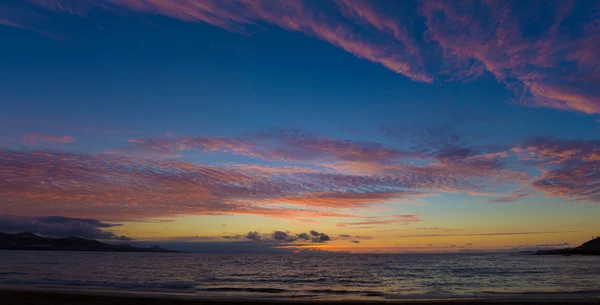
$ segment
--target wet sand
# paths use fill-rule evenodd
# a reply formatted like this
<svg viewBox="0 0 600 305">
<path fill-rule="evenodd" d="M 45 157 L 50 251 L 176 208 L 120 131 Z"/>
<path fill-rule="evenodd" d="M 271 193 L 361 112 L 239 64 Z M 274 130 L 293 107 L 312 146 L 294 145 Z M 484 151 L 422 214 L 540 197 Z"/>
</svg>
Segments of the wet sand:
<svg viewBox="0 0 600 305">
<path fill-rule="evenodd" d="M 553 304 L 600 304 L 600 298 L 578 298 L 514 299 L 478 299 L 414 300 L 374 301 L 351 301 L 293 300 L 286 300 L 228 299 L 221 298 L 205 299 L 198 297 L 191 298 L 160 295 L 153 296 L 130 294 L 113 294 L 89 292 L 67 291 L 56 292 L 27 290 L 8 290 L 0 287 L 0 304 L 5 305 L 101 305 L 113 305 L 117 304 L 130 305 L 191 305 L 214 304 L 220 305 L 237 304 L 314 304 L 399 304 L 453 304 L 457 305 L 464 304 L 526 304 L 530 305 Z"/>
</svg>

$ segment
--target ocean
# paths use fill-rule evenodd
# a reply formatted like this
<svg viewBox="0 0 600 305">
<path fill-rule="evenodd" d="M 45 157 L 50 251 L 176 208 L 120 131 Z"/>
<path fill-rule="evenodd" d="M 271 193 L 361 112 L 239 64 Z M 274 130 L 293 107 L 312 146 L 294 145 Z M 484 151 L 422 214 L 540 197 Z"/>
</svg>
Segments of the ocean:
<svg viewBox="0 0 600 305">
<path fill-rule="evenodd" d="M 100 290 L 184 295 L 188 297 L 208 297 L 321 300 L 325 299 L 390 300 L 415 299 L 529 297 L 566 296 L 600 296 L 600 256 L 538 256 L 518 254 L 402 254 L 396 255 L 374 254 L 326 254 L 322 255 L 292 254 L 213 255 L 178 253 L 139 253 L 0 251 L 0 284 L 23 287 Z"/>
</svg>

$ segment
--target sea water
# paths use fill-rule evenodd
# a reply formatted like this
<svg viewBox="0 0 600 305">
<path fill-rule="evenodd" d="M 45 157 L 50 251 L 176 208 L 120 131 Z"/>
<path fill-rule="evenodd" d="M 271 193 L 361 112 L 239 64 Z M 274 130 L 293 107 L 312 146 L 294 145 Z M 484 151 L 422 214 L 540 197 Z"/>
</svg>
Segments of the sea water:
<svg viewBox="0 0 600 305">
<path fill-rule="evenodd" d="M 242 297 L 296 299 L 375 299 L 478 298 L 573 296 L 600 297 L 600 256 L 541 256 L 517 254 L 403 254 L 397 255 L 375 254 L 285 254 L 217 255 L 178 253 L 132 253 L 21 251 L 0 251 L 0 284 L 44 288 L 100 289 L 114 291 L 155 292 L 181 294 L 192 296 Z"/>
</svg>

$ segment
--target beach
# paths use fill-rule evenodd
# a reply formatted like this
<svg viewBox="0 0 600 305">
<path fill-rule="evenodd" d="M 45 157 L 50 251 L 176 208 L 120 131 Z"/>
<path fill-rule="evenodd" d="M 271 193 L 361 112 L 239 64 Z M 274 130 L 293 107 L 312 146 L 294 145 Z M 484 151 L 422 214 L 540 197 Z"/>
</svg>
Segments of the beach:
<svg viewBox="0 0 600 305">
<path fill-rule="evenodd" d="M 351 301 L 333 300 L 329 301 L 317 300 L 278 300 L 210 298 L 204 298 L 200 296 L 192 298 L 158 295 L 153 296 L 121 293 L 117 294 L 73 290 L 56 292 L 43 290 L 39 291 L 27 289 L 15 289 L 3 287 L 0 290 L 0 299 L 3 305 L 55 305 L 111 305 L 115 304 L 130 305 L 142 304 L 147 305 L 181 305 L 214 304 L 220 305 L 233 304 L 357 304 L 442 304 L 526 304 L 530 305 L 553 304 L 600 304 L 600 298 L 536 298 L 520 299 L 516 298 L 494 299 L 437 299 L 378 301 Z"/>
</svg>

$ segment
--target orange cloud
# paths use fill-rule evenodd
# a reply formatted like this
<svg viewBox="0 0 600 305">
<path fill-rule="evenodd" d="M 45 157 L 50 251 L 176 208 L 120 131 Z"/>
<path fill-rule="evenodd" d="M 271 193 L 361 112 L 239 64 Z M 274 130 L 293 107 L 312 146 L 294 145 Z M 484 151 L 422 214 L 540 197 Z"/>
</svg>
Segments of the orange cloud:
<svg viewBox="0 0 600 305">
<path fill-rule="evenodd" d="M 40 151 L 24 152 L 2 151 L 0 155 L 0 177 L 3 182 L 3 195 L 0 201 L 3 206 L 3 212 L 28 216 L 55 214 L 64 216 L 95 217 L 130 219 L 166 216 L 210 214 L 254 214 L 276 217 L 349 217 L 347 213 L 314 209 L 261 207 L 250 204 L 231 204 L 232 199 L 253 198 L 259 199 L 286 196 L 291 192 L 298 191 L 298 187 L 291 188 L 250 172 L 242 172 L 175 161 L 160 161 L 99 154 L 78 154 Z"/>
<path fill-rule="evenodd" d="M 385 203 L 395 199 L 401 199 L 427 196 L 431 194 L 411 191 L 395 191 L 391 192 L 364 192 L 360 193 L 356 192 L 341 192 L 329 193 L 325 192 L 313 193 L 309 193 L 293 196 L 270 199 L 268 201 L 262 200 L 261 202 L 265 202 L 281 204 L 289 204 L 303 206 L 325 207 L 334 208 L 358 208 L 378 203 Z"/>
</svg>

